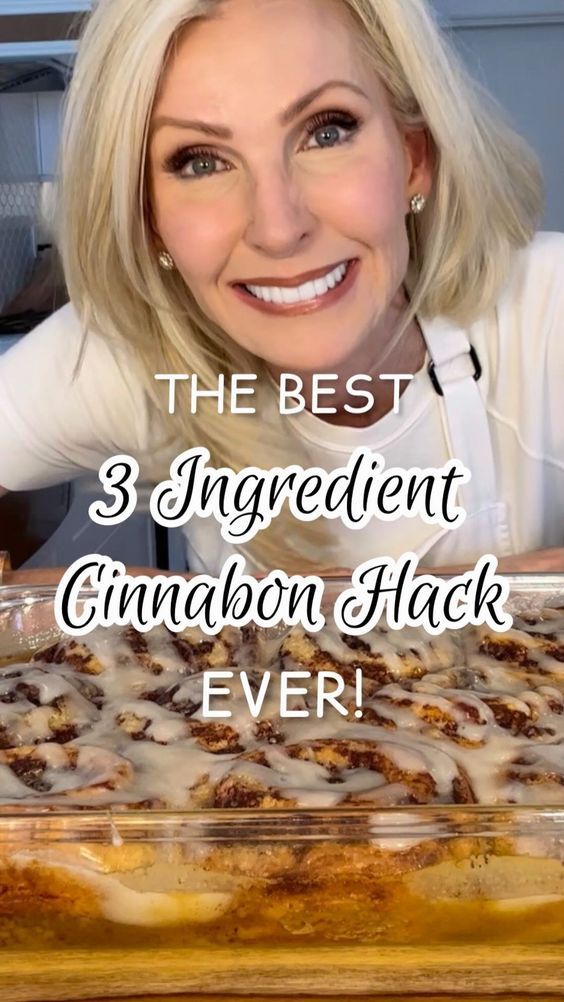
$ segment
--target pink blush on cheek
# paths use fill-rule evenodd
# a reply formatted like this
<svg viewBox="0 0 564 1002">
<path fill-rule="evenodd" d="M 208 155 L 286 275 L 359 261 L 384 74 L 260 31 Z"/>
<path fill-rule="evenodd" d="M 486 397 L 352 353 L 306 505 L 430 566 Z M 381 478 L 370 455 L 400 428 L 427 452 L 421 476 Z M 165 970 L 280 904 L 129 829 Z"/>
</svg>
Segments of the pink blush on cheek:
<svg viewBox="0 0 564 1002">
<path fill-rule="evenodd" d="M 339 195 L 339 202 L 348 218 L 362 225 L 371 220 L 385 230 L 397 223 L 398 215 L 404 214 L 403 207 L 404 196 L 403 187 L 397 172 L 383 170 L 375 172 L 374 165 L 367 164 L 365 170 L 350 183 L 343 182 L 342 189 Z"/>
<path fill-rule="evenodd" d="M 179 183 L 174 199 L 169 192 L 166 198 L 161 198 L 159 217 L 157 222 L 159 233 L 177 268 L 190 287 L 212 287 L 218 283 L 228 267 L 233 251 L 240 239 L 241 233 L 240 213 L 235 211 L 231 200 L 198 199 L 191 194 L 184 194 L 183 186 Z M 198 186 L 205 188 L 206 182 L 195 182 L 194 191 Z"/>
</svg>

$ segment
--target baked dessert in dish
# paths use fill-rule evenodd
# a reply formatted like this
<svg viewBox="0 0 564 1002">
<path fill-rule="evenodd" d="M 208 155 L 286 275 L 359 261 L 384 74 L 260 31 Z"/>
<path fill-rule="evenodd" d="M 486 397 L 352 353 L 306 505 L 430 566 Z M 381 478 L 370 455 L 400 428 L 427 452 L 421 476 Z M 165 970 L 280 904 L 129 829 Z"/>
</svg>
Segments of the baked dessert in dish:
<svg viewBox="0 0 564 1002">
<path fill-rule="evenodd" d="M 257 629 L 226 629 L 213 638 L 193 629 L 174 635 L 163 627 L 142 635 L 131 628 L 98 629 L 83 639 L 64 638 L 0 669 L 0 944 L 5 945 L 101 944 L 106 940 L 127 945 L 245 942 L 436 942 L 490 940 L 529 942 L 564 941 L 564 610 L 549 609 L 515 618 L 512 630 L 502 635 L 472 627 L 436 638 L 414 628 L 397 633 L 382 625 L 361 638 L 340 634 L 331 622 L 317 635 L 295 628 L 276 640 Z M 229 670 L 229 691 L 211 705 L 231 715 L 211 718 L 203 714 L 204 672 Z M 315 681 L 327 670 L 345 679 L 340 710 L 330 705 L 319 717 Z M 311 673 L 287 699 L 288 716 L 281 715 L 282 672 Z M 362 670 L 361 716 L 355 686 L 357 668 Z M 251 714 L 249 692 L 260 708 Z"/>
</svg>

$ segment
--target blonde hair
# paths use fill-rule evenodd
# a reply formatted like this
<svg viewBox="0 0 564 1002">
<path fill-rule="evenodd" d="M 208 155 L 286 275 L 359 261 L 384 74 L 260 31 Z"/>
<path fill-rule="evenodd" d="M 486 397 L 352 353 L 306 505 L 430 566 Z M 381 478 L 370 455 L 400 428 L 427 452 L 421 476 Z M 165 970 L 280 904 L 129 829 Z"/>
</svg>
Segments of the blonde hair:
<svg viewBox="0 0 564 1002">
<path fill-rule="evenodd" d="M 284 465 L 298 458 L 288 450 L 288 430 L 280 418 L 267 421 L 260 417 L 272 394 L 263 362 L 244 351 L 201 311 L 179 274 L 161 270 L 150 230 L 146 167 L 149 120 L 163 71 L 179 33 L 193 18 L 212 16 L 224 0 L 100 0 L 86 22 L 67 99 L 60 156 L 57 240 L 69 293 L 84 328 L 132 345 L 142 370 L 146 392 L 163 412 L 153 375 L 157 372 L 197 373 L 202 385 L 215 388 L 218 373 L 257 372 L 260 391 L 256 417 L 218 415 L 211 402 L 192 416 L 180 405 L 155 456 L 140 457 L 144 474 L 157 480 L 167 476 L 170 461 L 180 449 L 202 444 L 209 449 L 215 466 Z M 514 251 L 533 238 L 542 207 L 542 184 L 536 159 L 522 139 L 505 123 L 490 99 L 471 81 L 442 34 L 424 0 L 339 0 L 357 33 L 363 54 L 385 85 L 398 127 L 426 127 L 434 160 L 433 188 L 424 214 L 410 218 L 409 323 L 414 315 L 444 315 L 466 325 L 492 308 L 510 268 Z M 287 567 L 319 563 L 320 546 L 328 543 L 324 532 L 282 516 L 247 546 L 255 564 Z M 322 562 L 331 562 L 325 550 Z"/>
</svg>

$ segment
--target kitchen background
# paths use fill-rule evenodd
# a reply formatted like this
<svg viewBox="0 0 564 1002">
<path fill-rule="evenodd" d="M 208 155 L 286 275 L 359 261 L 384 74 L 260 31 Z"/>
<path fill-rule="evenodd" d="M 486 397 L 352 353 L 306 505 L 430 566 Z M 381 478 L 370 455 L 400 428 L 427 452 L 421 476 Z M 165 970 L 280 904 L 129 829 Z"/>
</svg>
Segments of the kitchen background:
<svg viewBox="0 0 564 1002">
<path fill-rule="evenodd" d="M 52 185 L 56 167 L 61 102 L 71 74 L 79 16 L 90 8 L 89 0 L 0 0 L 0 354 L 67 300 L 64 285 L 53 254 L 50 225 Z M 434 0 L 442 21 L 473 73 L 488 87 L 541 157 L 547 185 L 547 201 L 544 228 L 564 231 L 564 0 Z M 184 549 L 178 530 L 170 534 L 154 525 L 148 514 L 148 491 L 141 491 L 137 513 L 123 525 L 107 530 L 90 522 L 87 515 L 88 503 L 101 492 L 96 476 L 87 476 L 68 484 L 39 491 L 15 493 L 0 500 L 0 548 L 10 549 L 14 566 L 64 566 L 85 552 L 104 552 L 126 563 L 184 569 Z"/>
</svg>

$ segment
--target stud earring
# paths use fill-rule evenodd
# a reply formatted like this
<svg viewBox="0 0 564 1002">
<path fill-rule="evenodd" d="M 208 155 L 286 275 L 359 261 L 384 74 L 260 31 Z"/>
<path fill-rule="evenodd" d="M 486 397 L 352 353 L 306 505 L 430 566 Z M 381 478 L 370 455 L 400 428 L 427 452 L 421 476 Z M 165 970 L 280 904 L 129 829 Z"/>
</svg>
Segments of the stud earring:
<svg viewBox="0 0 564 1002">
<path fill-rule="evenodd" d="M 173 260 L 170 254 L 165 251 L 161 251 L 158 256 L 158 260 L 160 265 L 164 270 L 171 271 L 175 269 L 175 265 Z"/>
<path fill-rule="evenodd" d="M 410 205 L 411 211 L 413 215 L 417 215 L 421 213 L 424 209 L 426 204 L 426 197 L 419 193 L 417 193 L 410 199 Z"/>
</svg>

